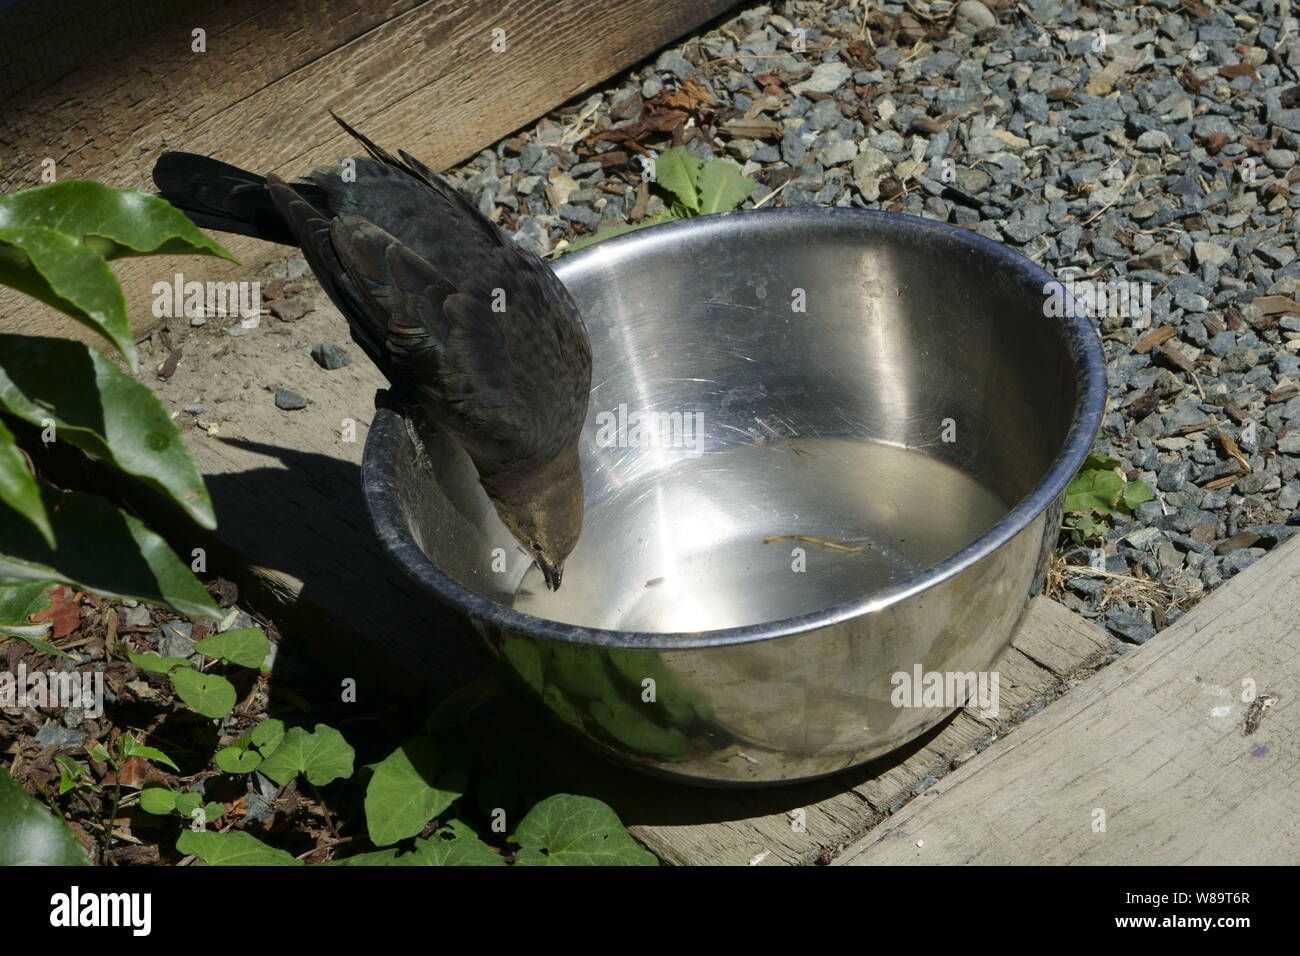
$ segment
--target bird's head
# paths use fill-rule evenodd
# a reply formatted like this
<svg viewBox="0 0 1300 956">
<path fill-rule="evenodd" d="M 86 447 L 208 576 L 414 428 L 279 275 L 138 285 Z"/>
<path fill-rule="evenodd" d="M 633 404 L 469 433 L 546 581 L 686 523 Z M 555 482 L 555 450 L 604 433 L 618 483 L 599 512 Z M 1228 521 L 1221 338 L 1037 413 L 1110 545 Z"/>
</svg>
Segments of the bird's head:
<svg viewBox="0 0 1300 956">
<path fill-rule="evenodd" d="M 483 483 L 503 522 L 541 570 L 547 587 L 554 592 L 560 586 L 563 563 L 576 546 L 582 527 L 584 504 L 582 481 L 576 446 L 534 473 Z"/>
</svg>

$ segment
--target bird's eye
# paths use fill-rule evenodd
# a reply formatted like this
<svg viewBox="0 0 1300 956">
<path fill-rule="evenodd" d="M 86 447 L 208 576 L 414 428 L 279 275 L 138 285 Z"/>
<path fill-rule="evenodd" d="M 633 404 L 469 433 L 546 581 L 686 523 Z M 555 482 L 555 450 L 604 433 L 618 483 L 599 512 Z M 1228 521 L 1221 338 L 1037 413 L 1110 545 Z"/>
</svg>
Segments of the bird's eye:
<svg viewBox="0 0 1300 956">
<path fill-rule="evenodd" d="M 530 541 L 530 546 L 531 550 L 537 553 L 540 553 L 542 549 L 540 544 L 535 541 Z"/>
</svg>

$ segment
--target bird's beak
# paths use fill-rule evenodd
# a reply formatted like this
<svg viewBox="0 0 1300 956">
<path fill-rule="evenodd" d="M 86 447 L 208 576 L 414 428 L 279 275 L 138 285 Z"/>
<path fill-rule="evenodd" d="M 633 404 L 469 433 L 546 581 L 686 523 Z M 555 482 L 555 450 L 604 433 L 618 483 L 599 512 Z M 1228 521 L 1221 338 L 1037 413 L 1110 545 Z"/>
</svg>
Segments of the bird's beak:
<svg viewBox="0 0 1300 956">
<path fill-rule="evenodd" d="M 552 591 L 558 591 L 561 582 L 562 574 L 562 565 L 553 565 L 541 558 L 537 558 L 536 562 L 543 575 L 545 583 L 548 589 Z"/>
</svg>

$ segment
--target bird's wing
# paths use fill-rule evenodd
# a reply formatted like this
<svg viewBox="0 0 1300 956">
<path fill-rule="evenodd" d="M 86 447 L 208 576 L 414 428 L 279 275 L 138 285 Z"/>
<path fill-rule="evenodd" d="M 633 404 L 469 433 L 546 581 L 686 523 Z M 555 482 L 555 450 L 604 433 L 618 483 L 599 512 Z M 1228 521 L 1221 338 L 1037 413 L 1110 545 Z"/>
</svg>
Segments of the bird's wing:
<svg viewBox="0 0 1300 956">
<path fill-rule="evenodd" d="M 561 452 L 585 417 L 590 384 L 590 353 L 580 325 L 575 328 L 527 263 L 504 246 L 497 257 L 487 257 L 482 249 L 466 251 L 481 259 L 473 273 L 477 278 L 453 286 L 436 268 L 383 228 L 357 215 L 335 218 L 330 231 L 331 246 L 365 308 L 364 322 L 371 328 L 383 329 L 384 368 L 397 382 L 431 403 L 439 421 L 453 432 L 470 453 L 483 476 L 545 464 Z"/>
</svg>

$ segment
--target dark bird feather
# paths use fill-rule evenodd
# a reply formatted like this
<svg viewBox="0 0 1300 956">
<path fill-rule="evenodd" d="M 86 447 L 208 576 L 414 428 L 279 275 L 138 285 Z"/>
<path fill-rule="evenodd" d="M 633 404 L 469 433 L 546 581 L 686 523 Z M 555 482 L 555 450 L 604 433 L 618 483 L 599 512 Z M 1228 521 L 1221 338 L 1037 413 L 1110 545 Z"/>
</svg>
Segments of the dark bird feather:
<svg viewBox="0 0 1300 956">
<path fill-rule="evenodd" d="M 402 150 L 395 157 L 335 116 L 341 127 L 360 142 L 368 155 L 354 159 L 347 175 L 342 167 L 319 168 L 292 185 L 274 175 L 263 177 L 210 158 L 184 153 L 164 153 L 153 174 L 161 193 L 201 226 L 297 245 L 331 299 L 347 319 L 354 339 L 403 396 L 456 438 L 470 456 L 503 521 L 541 567 L 549 586 L 558 587 L 560 565 L 576 543 L 582 520 L 582 488 L 576 444 L 587 413 L 592 359 L 585 325 L 569 294 L 545 263 L 515 245 L 446 180 Z"/>
</svg>

